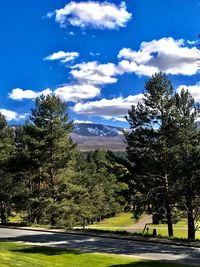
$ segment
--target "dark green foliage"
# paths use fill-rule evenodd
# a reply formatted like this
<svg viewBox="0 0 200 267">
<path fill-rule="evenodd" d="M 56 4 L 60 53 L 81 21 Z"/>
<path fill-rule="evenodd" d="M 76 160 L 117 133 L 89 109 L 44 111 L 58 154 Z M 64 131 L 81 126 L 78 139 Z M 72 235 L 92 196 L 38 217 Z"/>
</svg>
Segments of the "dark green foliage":
<svg viewBox="0 0 200 267">
<path fill-rule="evenodd" d="M 137 191 L 137 198 L 141 199 L 141 194 L 142 192 L 144 204 L 149 205 L 151 202 L 152 212 L 159 212 L 161 215 L 163 209 L 166 212 L 169 232 L 169 236 L 173 236 L 172 223 L 172 216 L 171 205 L 173 202 L 173 195 L 171 191 L 172 186 L 171 175 L 170 177 L 171 165 L 170 158 L 172 154 L 173 138 L 176 131 L 176 116 L 175 101 L 173 95 L 173 89 L 171 84 L 164 73 L 158 73 L 146 82 L 143 103 L 139 103 L 136 107 L 132 107 L 128 114 L 127 120 L 130 124 L 131 132 L 126 134 L 128 160 L 133 163 L 132 174 L 133 174 L 132 178 L 135 184 Z"/>
<path fill-rule="evenodd" d="M 194 100 L 187 91 L 182 90 L 180 95 L 173 93 L 173 88 L 166 75 L 162 73 L 158 73 L 146 82 L 143 103 L 139 103 L 136 107 L 132 107 L 128 114 L 127 120 L 132 131 L 125 134 L 127 145 L 127 151 L 128 159 L 132 164 L 130 171 L 132 175 L 129 183 L 134 184 L 134 187 L 137 191 L 133 193 L 137 201 L 139 200 L 139 210 L 147 205 L 149 211 L 157 213 L 163 220 L 165 217 L 168 224 L 168 232 L 169 236 L 173 236 L 173 231 L 172 224 L 174 220 L 174 212 L 178 209 L 184 211 L 188 218 L 188 239 L 194 239 L 195 230 L 194 223 L 199 217 L 199 204 L 200 184 L 199 180 L 200 160 L 200 136 L 195 126 L 195 120 L 198 114 Z"/>
<path fill-rule="evenodd" d="M 13 172 L 21 187 L 15 200 L 19 200 L 16 209 L 24 211 L 27 215 L 28 222 L 37 224 L 42 223 L 60 226 L 71 227 L 75 225 L 84 225 L 91 222 L 116 213 L 120 208 L 117 198 L 118 186 L 115 175 L 109 173 L 109 162 L 104 151 L 97 151 L 84 155 L 79 153 L 75 145 L 72 141 L 69 135 L 73 126 L 68 117 L 65 104 L 58 97 L 54 96 L 42 96 L 36 99 L 35 107 L 32 111 L 30 118 L 23 127 L 16 130 L 15 141 L 16 148 L 15 155 L 16 168 Z"/>
<path fill-rule="evenodd" d="M 10 165 L 13 151 L 14 151 L 13 135 L 13 131 L 12 129 L 8 127 L 7 123 L 3 115 L 1 113 L 0 116 L 0 219 L 3 224 L 7 223 L 7 218 L 10 213 L 12 209 L 12 198 L 15 193 L 15 191 L 13 187 L 13 177 L 10 171 Z"/>
<path fill-rule="evenodd" d="M 69 120 L 66 110 L 66 106 L 57 96 L 42 96 L 36 99 L 35 107 L 32 111 L 29 121 L 26 122 L 23 128 L 23 133 L 20 152 L 23 156 L 22 160 L 27 163 L 26 168 L 23 169 L 22 173 L 23 177 L 26 181 L 26 186 L 28 189 L 27 202 L 28 218 L 29 222 L 42 223 L 42 222 L 51 223 L 52 225 L 61 223 L 60 218 L 65 217 L 61 215 L 66 213 L 71 205 L 71 194 L 72 180 L 74 172 L 76 153 L 76 149 L 69 136 L 69 134 L 72 128 L 72 124 Z"/>
<path fill-rule="evenodd" d="M 179 122 L 178 120 L 179 129 L 178 133 L 176 137 L 176 143 L 173 150 L 174 154 L 174 160 L 176 164 L 173 170 L 173 175 L 176 179 L 175 188 L 176 186 L 176 193 L 181 196 L 180 202 L 180 206 L 184 212 L 188 220 L 188 239 L 195 239 L 195 230 L 199 229 L 198 223 L 200 216 L 200 211 L 199 207 L 200 201 L 200 140 L 200 134 L 196 127 L 195 120 L 199 114 L 199 110 L 197 105 L 195 105 L 194 100 L 191 96 L 187 91 L 182 90 L 180 96 L 176 94 L 175 96 L 176 100 L 176 105 L 178 109 L 179 113 Z"/>
<path fill-rule="evenodd" d="M 110 172 L 110 163 L 107 157 L 107 152 L 98 150 L 85 154 L 80 154 L 78 161 L 78 167 L 79 174 L 77 177 L 77 184 L 82 186 L 82 195 L 78 197 L 82 199 L 80 202 L 82 206 L 80 213 L 80 222 L 84 225 L 87 221 L 87 223 L 91 223 L 95 221 L 99 221 L 104 218 L 110 217 L 121 210 L 119 203 L 120 202 L 118 198 L 117 194 L 120 190 L 120 183 L 117 182 L 115 175 Z"/>
</svg>

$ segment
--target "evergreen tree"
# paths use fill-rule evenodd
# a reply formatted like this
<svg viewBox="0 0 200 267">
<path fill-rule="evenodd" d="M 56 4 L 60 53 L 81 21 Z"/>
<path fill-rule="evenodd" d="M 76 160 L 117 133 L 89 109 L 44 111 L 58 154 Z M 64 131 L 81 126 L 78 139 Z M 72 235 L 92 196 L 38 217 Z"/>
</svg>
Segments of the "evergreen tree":
<svg viewBox="0 0 200 267">
<path fill-rule="evenodd" d="M 104 218 L 112 216 L 121 210 L 120 202 L 118 198 L 118 193 L 120 190 L 120 185 L 117 180 L 115 175 L 111 172 L 110 167 L 110 163 L 107 157 L 107 152 L 98 150 L 84 154 L 80 154 L 78 162 L 78 171 L 77 184 L 82 188 L 82 194 L 78 196 L 78 200 L 75 202 L 80 204 L 79 220 L 83 226 L 86 223 L 91 223 L 95 221 L 99 221 Z"/>
<path fill-rule="evenodd" d="M 67 216 L 63 215 L 70 210 L 71 202 L 71 194 L 72 180 L 74 173 L 76 153 L 76 149 L 69 135 L 72 128 L 72 124 L 69 119 L 66 109 L 66 104 L 54 95 L 52 96 L 49 95 L 45 96 L 43 95 L 35 99 L 35 107 L 32 111 L 30 118 L 25 124 L 23 128 L 23 149 L 25 160 L 28 164 L 27 169 L 24 174 L 28 179 L 27 184 L 29 191 L 28 202 L 28 207 L 29 221 L 37 223 L 42 222 L 50 223 L 53 225 L 63 223 L 62 219 Z"/>
<path fill-rule="evenodd" d="M 10 164 L 14 146 L 13 139 L 14 135 L 12 129 L 8 127 L 5 117 L 1 114 L 0 115 L 0 217 L 1 223 L 5 224 L 7 221 L 8 216 L 11 212 L 12 198 L 15 193 L 15 189 L 13 186 L 13 179 L 12 175 L 10 171 Z"/>
<path fill-rule="evenodd" d="M 175 100 L 173 94 L 173 88 L 171 83 L 168 79 L 166 75 L 162 73 L 158 73 L 146 82 L 143 103 L 138 103 L 137 107 L 133 106 L 131 110 L 129 110 L 127 120 L 129 123 L 132 131 L 125 134 L 127 145 L 127 150 L 128 160 L 133 164 L 132 173 L 135 185 L 137 191 L 141 193 L 146 201 L 150 201 L 154 210 L 160 213 L 163 209 L 166 213 L 168 228 L 168 235 L 173 237 L 172 218 L 172 211 L 171 207 L 174 202 L 173 197 L 173 180 L 171 176 L 171 167 L 172 169 L 170 158 L 172 154 L 172 148 L 174 144 L 174 135 L 176 131 L 176 113 Z"/>
<path fill-rule="evenodd" d="M 173 170 L 173 176 L 176 177 L 176 181 L 175 185 L 176 189 L 176 193 L 179 198 L 179 209 L 182 209 L 187 218 L 188 222 L 188 239 L 193 240 L 195 239 L 195 232 L 198 228 L 198 222 L 200 218 L 200 211 L 199 207 L 200 203 L 200 134 L 197 130 L 195 121 L 199 114 L 199 107 L 194 102 L 194 100 L 188 91 L 182 90 L 179 96 L 178 94 L 175 95 L 176 101 L 176 105 L 178 109 L 178 126 L 179 130 L 176 136 L 176 140 L 173 152 L 175 164 Z"/>
</svg>

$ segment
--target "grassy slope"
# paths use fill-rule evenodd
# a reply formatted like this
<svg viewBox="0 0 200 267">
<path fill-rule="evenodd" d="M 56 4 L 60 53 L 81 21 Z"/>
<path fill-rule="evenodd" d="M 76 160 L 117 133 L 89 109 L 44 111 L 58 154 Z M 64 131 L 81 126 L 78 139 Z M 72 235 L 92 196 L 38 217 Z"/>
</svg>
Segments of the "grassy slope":
<svg viewBox="0 0 200 267">
<path fill-rule="evenodd" d="M 0 245 L 0 267 L 81 267 L 133 267 L 176 267 L 187 266 L 185 265 L 181 265 L 165 263 L 161 263 L 149 261 L 144 261 L 136 259 L 119 256 L 110 255 L 106 254 L 92 253 L 84 253 L 72 251 L 62 250 L 50 248 L 29 246 L 20 244 L 1 242 Z"/>
<path fill-rule="evenodd" d="M 128 227 L 134 224 L 135 222 L 135 221 L 132 217 L 132 213 L 128 212 L 130 213 L 122 213 L 111 218 L 106 219 L 97 224 L 95 224 L 88 227 L 91 228 L 106 230 L 124 230 Z"/>
</svg>

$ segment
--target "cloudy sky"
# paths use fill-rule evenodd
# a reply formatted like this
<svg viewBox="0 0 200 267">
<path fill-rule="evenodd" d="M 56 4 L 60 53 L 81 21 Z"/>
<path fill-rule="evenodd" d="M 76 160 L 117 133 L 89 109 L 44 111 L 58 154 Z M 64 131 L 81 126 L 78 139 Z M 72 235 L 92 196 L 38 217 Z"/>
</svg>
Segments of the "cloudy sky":
<svg viewBox="0 0 200 267">
<path fill-rule="evenodd" d="M 198 35 L 200 31 L 199 22 L 200 0 L 130 0 L 122 1 L 114 0 L 102 1 L 32 0 L 11 1 L 1 1 L 0 6 L 1 14 L 0 21 L 1 25 L 0 30 L 1 39 L 0 46 L 1 53 L 0 68 L 0 110 L 6 117 L 9 123 L 22 123 L 28 116 L 30 110 L 34 105 L 34 98 L 41 94 L 56 94 L 62 99 L 68 102 L 70 117 L 75 121 L 83 121 L 113 125 L 126 126 L 124 116 L 129 108 L 141 99 L 145 81 L 153 74 L 160 71 L 166 72 L 173 83 L 174 89 L 178 91 L 184 87 L 190 91 L 197 101 L 200 100 L 199 67 L 196 60 L 200 55 Z"/>
</svg>

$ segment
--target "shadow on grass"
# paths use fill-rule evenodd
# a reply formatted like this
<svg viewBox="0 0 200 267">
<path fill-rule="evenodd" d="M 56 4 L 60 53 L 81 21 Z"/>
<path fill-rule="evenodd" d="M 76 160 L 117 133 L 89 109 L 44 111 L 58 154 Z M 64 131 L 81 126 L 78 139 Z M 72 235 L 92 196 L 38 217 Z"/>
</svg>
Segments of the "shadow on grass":
<svg viewBox="0 0 200 267">
<path fill-rule="evenodd" d="M 32 246 L 30 247 L 22 248 L 11 250 L 9 251 L 14 252 L 32 254 L 41 254 L 51 256 L 67 254 L 71 254 L 76 255 L 84 254 L 85 252 L 78 251 L 72 250 L 63 249 L 59 249 L 47 247 L 38 247 Z"/>
</svg>

